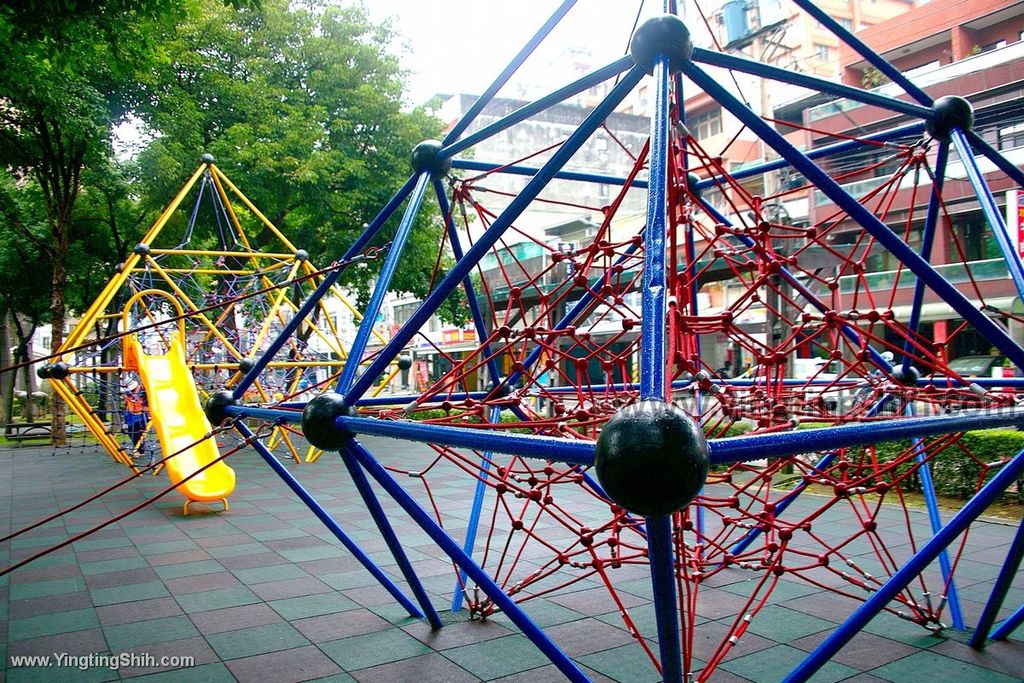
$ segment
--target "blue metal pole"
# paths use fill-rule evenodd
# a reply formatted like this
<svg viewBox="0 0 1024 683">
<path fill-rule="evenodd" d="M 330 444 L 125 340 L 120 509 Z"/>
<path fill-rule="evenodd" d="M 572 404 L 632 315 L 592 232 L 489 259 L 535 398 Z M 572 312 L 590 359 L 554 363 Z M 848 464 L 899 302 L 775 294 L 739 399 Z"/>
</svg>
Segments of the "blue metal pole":
<svg viewBox="0 0 1024 683">
<path fill-rule="evenodd" d="M 969 643 L 972 648 L 979 649 L 984 648 L 987 638 L 998 613 L 1012 584 L 1015 575 L 1024 557 L 1024 520 L 1019 525 L 1004 562 L 974 633 Z"/>
<path fill-rule="evenodd" d="M 642 338 L 640 368 L 640 400 L 666 400 L 668 390 L 666 368 L 666 265 L 667 199 L 670 113 L 669 88 L 671 80 L 668 57 L 662 54 L 656 58 L 653 71 L 655 100 L 651 128 L 647 222 L 644 234 L 644 264 L 642 290 Z M 681 683 L 683 676 L 675 581 L 675 555 L 672 540 L 672 517 L 666 515 L 647 518 L 648 547 L 663 680 Z"/>
<path fill-rule="evenodd" d="M 777 518 L 812 484 L 808 478 L 804 478 L 788 493 L 775 503 L 775 517 Z M 761 535 L 762 531 L 758 528 L 752 528 L 741 539 L 730 548 L 730 553 L 734 555 L 741 553 L 757 538 Z M 812 467 L 817 471 L 821 471 L 830 466 L 837 454 L 835 450 L 824 454 Z M 875 417 L 891 399 L 891 395 L 887 395 L 879 399 L 866 414 L 867 418 Z"/>
<path fill-rule="evenodd" d="M 392 246 L 382 266 L 359 328 L 349 350 L 345 365 L 336 384 L 336 391 L 343 395 L 347 392 L 362 361 L 363 354 L 369 340 L 384 298 L 389 290 L 391 282 L 413 227 L 418 212 L 431 179 L 431 174 L 425 171 L 420 174 L 410 199 L 392 242 Z"/>
<path fill-rule="evenodd" d="M 809 150 L 805 152 L 808 159 L 815 159 L 828 157 L 865 146 L 872 142 L 886 142 L 903 137 L 916 135 L 925 129 L 925 122 L 915 122 L 852 140 L 848 140 Z M 729 173 L 729 178 L 739 180 L 751 177 L 760 176 L 769 171 L 792 167 L 790 163 L 784 158 L 778 158 L 734 171 Z M 714 186 L 726 180 L 726 176 L 715 176 L 711 178 L 700 180 L 696 185 L 699 190 Z"/>
<path fill-rule="evenodd" d="M 339 453 L 355 485 L 389 548 L 433 629 L 439 629 L 443 625 L 418 577 L 415 572 L 383 509 L 363 471 L 352 454 L 354 448 L 351 443 L 339 451 Z"/>
<path fill-rule="evenodd" d="M 919 463 L 918 473 L 920 480 L 931 527 L 933 534 L 938 533 L 943 525 L 941 513 L 938 506 L 937 495 L 930 469 L 923 440 L 915 437 L 912 442 L 912 447 L 915 453 L 915 461 Z M 961 631 L 966 630 L 965 622 L 953 576 L 953 570 L 947 550 L 943 549 L 939 555 L 940 572 L 944 583 L 947 587 L 946 596 L 950 609 L 950 615 L 954 628 Z M 908 402 L 905 408 L 905 414 L 912 417 L 914 413 L 912 402 Z"/>
<path fill-rule="evenodd" d="M 576 0 L 565 0 L 537 32 L 517 54 L 510 63 L 474 104 L 458 123 L 453 126 L 443 141 L 446 145 L 459 138 L 501 88 L 564 16 L 574 5 Z"/>
<path fill-rule="evenodd" d="M 978 166 L 969 143 L 961 130 L 954 128 L 951 132 L 952 141 L 964 165 L 968 179 L 974 189 L 983 212 L 1006 262 L 1010 274 L 1020 298 L 1024 300 L 1024 267 L 1016 249 L 1016 237 L 1011 237 L 1002 214 L 999 210 Z"/>
<path fill-rule="evenodd" d="M 556 324 L 552 330 L 562 330 L 576 322 L 600 291 L 604 284 L 603 280 L 599 280 L 591 287 L 585 293 L 567 313 Z M 538 361 L 543 351 L 542 346 L 536 346 L 528 355 L 523 364 L 523 371 L 514 371 L 508 376 L 507 383 L 511 386 L 518 382 L 522 375 Z M 623 253 L 614 262 L 613 267 L 623 263 L 640 247 L 635 241 L 629 245 Z M 592 390 L 602 390 L 606 386 L 625 386 L 625 385 L 591 385 Z M 566 389 L 577 390 L 573 387 L 566 387 Z"/>
<path fill-rule="evenodd" d="M 849 86 L 837 81 L 832 81 L 790 70 L 772 66 L 735 55 L 695 47 L 692 59 L 697 62 L 741 72 L 767 79 L 775 80 L 810 89 L 916 117 L 927 119 L 933 114 L 930 108 L 866 90 Z"/>
<path fill-rule="evenodd" d="M 518 164 L 508 165 L 496 163 L 465 159 L 452 159 L 453 168 L 458 169 L 485 172 L 497 171 L 504 174 L 528 176 L 535 176 L 542 168 Z M 607 184 L 611 185 L 622 186 L 626 184 L 629 179 L 622 177 L 576 171 L 560 171 L 553 175 L 554 179 Z M 644 180 L 633 180 L 629 187 L 647 189 L 648 183 Z"/>
<path fill-rule="evenodd" d="M 812 306 L 820 312 L 824 313 L 831 308 L 823 302 L 786 267 L 780 267 L 779 276 L 783 279 Z M 874 347 L 867 346 L 868 353 L 874 365 L 890 373 L 893 367 L 880 354 Z M 839 330 L 857 347 L 861 347 L 861 338 L 856 328 L 843 322 Z M 701 199 L 701 205 L 707 213 L 718 221 L 726 225 L 733 226 L 732 222 L 706 201 Z M 754 240 L 746 235 L 734 236 L 740 243 L 749 248 L 755 245 Z"/>
<path fill-rule="evenodd" d="M 911 81 L 902 73 L 824 11 L 809 0 L 793 0 L 794 3 L 807 12 L 839 38 L 862 56 L 883 74 L 906 91 L 911 96 L 920 103 L 930 107 L 933 101 L 931 97 Z"/>
<path fill-rule="evenodd" d="M 643 69 L 637 66 L 630 70 L 605 98 L 558 149 L 544 167 L 511 202 L 491 226 L 453 267 L 399 331 L 391 339 L 352 386 L 345 398 L 351 404 L 358 400 L 391 361 L 496 242 L 504 232 L 521 214 L 544 188 L 554 175 L 579 149 L 644 75 Z"/>
<path fill-rule="evenodd" d="M 498 584 L 466 554 L 458 544 L 392 477 L 360 443 L 353 441 L 348 452 L 433 540 L 494 602 L 538 649 L 571 681 L 586 683 L 589 679 L 530 618 L 516 602 L 506 594 Z"/>
<path fill-rule="evenodd" d="M 993 631 L 991 637 L 992 640 L 1005 640 L 1019 627 L 1024 623 L 1024 605 L 1021 605 L 1013 614 L 997 626 Z"/>
<path fill-rule="evenodd" d="M 924 226 L 922 233 L 921 255 L 926 261 L 931 262 L 931 253 L 937 228 L 942 189 L 944 184 L 949 151 L 949 142 L 940 141 L 935 166 L 935 174 Z M 922 280 L 916 279 L 908 328 L 915 333 L 919 330 L 921 312 L 925 294 L 925 284 Z M 902 367 L 906 373 L 911 365 L 912 346 L 909 339 L 904 344 Z"/>
<path fill-rule="evenodd" d="M 263 459 L 313 513 L 370 573 L 413 617 L 424 619 L 424 615 L 417 607 L 344 531 L 336 521 L 278 460 L 260 440 L 254 439 L 254 434 L 243 421 L 236 421 L 235 428 L 243 437 L 248 440 Z"/>
<path fill-rule="evenodd" d="M 592 466 L 594 459 L 594 443 L 590 441 L 574 440 L 555 437 L 512 433 L 487 429 L 430 424 L 410 421 L 394 421 L 357 417 L 342 416 L 335 419 L 335 425 L 339 430 L 403 440 L 454 446 L 561 462 L 575 465 Z"/>
<path fill-rule="evenodd" d="M 948 523 L 894 574 L 885 584 L 880 587 L 842 624 L 813 652 L 786 677 L 786 683 L 801 683 L 807 680 L 826 663 L 875 616 L 936 558 L 941 550 L 947 547 L 1016 479 L 1024 468 L 1024 451 L 1022 451 L 961 508 Z"/>
<path fill-rule="evenodd" d="M 486 490 L 485 479 L 490 468 L 491 452 L 484 452 L 481 461 L 481 467 L 482 475 L 477 481 L 475 488 L 466 537 L 463 548 L 466 555 L 472 558 Z M 466 574 L 465 570 L 460 570 L 454 589 L 451 611 L 456 612 L 461 609 L 464 596 L 462 587 L 466 584 Z M 501 416 L 501 409 L 497 407 L 491 409 L 489 422 L 494 423 L 500 422 Z"/>
<path fill-rule="evenodd" d="M 807 151 L 806 156 L 810 159 L 822 158 L 863 147 L 873 142 L 884 142 L 919 133 L 926 127 L 923 122 L 914 122 L 875 134 L 861 137 L 855 140 L 848 140 Z M 453 168 L 484 172 L 497 171 L 514 175 L 535 176 L 541 168 L 520 164 L 510 165 L 466 159 L 452 159 Z M 620 186 L 625 185 L 629 179 L 622 177 L 574 171 L 560 171 L 553 177 L 557 179 L 598 183 Z M 734 171 L 729 174 L 730 178 L 738 180 L 761 175 L 769 171 L 792 167 L 787 160 L 780 158 Z M 725 181 L 724 175 L 699 180 L 695 185 L 695 189 L 702 190 Z M 635 180 L 629 186 L 633 188 L 645 189 L 649 186 L 647 180 Z"/>
<path fill-rule="evenodd" d="M 741 436 L 709 441 L 710 463 L 714 465 L 846 448 L 855 446 L 959 432 L 1024 424 L 1024 408 L 1013 407 L 1002 409 L 966 411 L 958 414 L 872 421 L 868 423 L 847 424 L 822 428 Z"/>
<path fill-rule="evenodd" d="M 787 159 L 810 181 L 876 239 L 880 245 L 892 253 L 917 276 L 922 279 L 949 305 L 1018 366 L 1024 368 L 1024 351 L 1000 325 L 991 320 L 973 305 L 967 297 L 938 273 L 885 224 L 841 188 L 838 183 L 807 158 L 776 131 L 751 112 L 729 92 L 691 62 L 684 65 L 684 73 L 750 128 L 754 133 Z"/>
<path fill-rule="evenodd" d="M 344 271 L 344 268 L 337 268 L 328 273 L 320 284 L 292 317 L 262 355 L 256 359 L 253 368 L 241 379 L 232 392 L 234 399 L 241 399 L 245 392 L 254 382 L 303 322 Z M 415 180 L 415 176 L 409 179 L 382 209 L 357 240 L 349 248 L 340 261 L 345 262 L 357 256 L 379 231 L 412 190 Z"/>
<path fill-rule="evenodd" d="M 444 157 L 450 157 L 488 138 L 553 106 L 610 78 L 631 68 L 635 64 L 631 57 L 625 56 L 535 101 L 520 108 L 492 124 L 488 125 L 469 135 L 442 148 L 440 155 Z"/>
<path fill-rule="evenodd" d="M 471 279 L 467 276 L 463 281 L 463 286 L 467 295 L 468 303 L 476 331 L 478 340 L 483 344 L 482 353 L 486 363 L 492 386 L 497 387 L 501 379 L 501 374 L 496 361 L 492 356 L 489 342 L 486 341 L 490 335 L 485 323 L 475 292 Z M 448 200 L 440 180 L 435 177 L 433 185 L 441 213 L 446 223 L 446 228 L 454 258 L 458 261 L 465 257 Z"/>
<path fill-rule="evenodd" d="M 1019 186 L 1024 187 L 1024 172 L 1007 159 L 980 136 L 976 133 L 972 131 L 966 131 L 966 135 L 972 144 L 977 149 L 1009 177 L 1016 182 Z"/>
</svg>

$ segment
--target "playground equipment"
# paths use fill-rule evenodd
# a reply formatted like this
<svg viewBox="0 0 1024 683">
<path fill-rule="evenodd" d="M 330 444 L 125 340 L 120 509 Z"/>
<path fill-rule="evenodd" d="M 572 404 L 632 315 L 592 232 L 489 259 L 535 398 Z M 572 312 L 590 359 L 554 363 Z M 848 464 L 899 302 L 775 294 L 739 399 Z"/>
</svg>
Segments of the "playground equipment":
<svg viewBox="0 0 1024 683">
<path fill-rule="evenodd" d="M 124 337 L 125 350 L 124 359 L 125 367 L 138 373 L 147 395 L 154 428 L 167 461 L 166 468 L 172 482 L 180 484 L 176 490 L 187 498 L 182 511 L 187 515 L 190 503 L 220 501 L 228 511 L 227 497 L 235 487 L 235 472 L 224 462 L 218 459 L 219 451 L 215 440 L 208 437 L 212 430 L 203 410 L 192 373 L 186 359 L 184 341 L 186 337 L 183 312 L 173 296 L 161 290 L 143 290 L 130 298 L 124 311 L 124 328 L 129 329 L 128 315 L 132 305 L 148 295 L 168 298 L 178 315 L 178 323 L 168 342 L 166 353 L 149 354 L 135 332 Z"/>
<path fill-rule="evenodd" d="M 964 378 L 949 366 L 947 354 L 921 331 L 925 303 L 944 302 L 964 321 L 952 334 L 977 333 L 1024 371 L 1024 349 L 1008 330 L 1024 318 L 986 298 L 976 266 L 962 250 L 942 272 L 928 261 L 938 236 L 956 245 L 942 191 L 955 162 L 972 187 L 1002 252 L 1006 275 L 1024 295 L 1024 270 L 974 154 L 1023 187 L 1024 175 L 974 131 L 970 104 L 960 98 L 933 99 L 808 0 L 794 3 L 847 43 L 909 96 L 904 100 L 693 46 L 686 25 L 671 13 L 647 20 L 632 34 L 630 54 L 484 126 L 472 127 L 485 106 L 575 3 L 567 0 L 442 141 L 425 141 L 412 152 L 413 174 L 251 364 L 210 396 L 205 409 L 212 425 L 230 426 L 249 441 L 253 422 L 299 425 L 309 443 L 339 453 L 415 597 L 410 600 L 354 543 L 263 442 L 252 441 L 257 452 L 411 615 L 442 625 L 369 480 L 373 479 L 457 565 L 453 606 L 483 617 L 501 611 L 572 681 L 587 676 L 529 616 L 530 600 L 584 580 L 599 584 L 666 681 L 709 680 L 760 616 L 783 575 L 832 592 L 849 605 L 848 619 L 788 675 L 788 681 L 806 681 L 882 610 L 934 631 L 968 624 L 956 594 L 956 573 L 969 524 L 1024 474 L 1024 452 L 984 458 L 973 452 L 968 431 L 1024 424 L 1015 378 Z M 360 256 L 404 206 L 363 319 L 332 389 L 308 401 L 253 401 L 246 393 L 273 367 L 352 259 Z M 748 72 L 903 116 L 905 124 L 801 152 L 723 83 Z M 369 389 L 460 287 L 467 296 L 479 344 L 423 393 L 370 397 Z M 432 291 L 383 348 L 368 350 L 373 328 L 417 214 L 424 211 L 432 194 L 455 265 L 437 276 Z M 568 182 L 612 187 L 593 235 L 565 251 L 541 243 L 542 265 L 528 264 L 505 241 L 525 213 Z M 570 97 L 607 84 L 605 97 L 534 167 L 527 158 L 462 159 L 459 153 Z M 754 132 L 779 158 L 731 171 L 686 128 L 684 87 L 700 89 Z M 613 175 L 565 167 L 597 134 L 614 137 L 605 120 L 644 79 L 654 99 L 649 140 L 637 148 L 609 143 L 631 160 L 629 172 Z M 744 603 L 705 659 L 693 657 L 703 585 L 732 577 Z M 1024 621 L 1024 607 L 994 625 L 1024 551 L 1022 525 L 976 626 L 975 643 L 1006 637 Z M 441 466 L 463 470 L 472 507 L 464 536 L 431 499 L 430 473 Z M 944 520 L 932 488 L 932 471 L 948 465 L 975 468 L 976 481 L 963 508 Z M 426 443 L 433 452 L 416 471 L 393 471 L 365 435 Z M 655 625 L 647 629 L 622 599 L 618 575 L 639 568 L 650 578 Z M 743 348 L 756 362 L 748 376 L 732 379 L 707 363 L 701 349 L 721 337 Z M 811 226 L 794 225 L 777 207 L 778 199 L 819 191 L 821 211 Z M 796 378 L 787 372 L 788 359 L 806 345 L 824 354 L 834 369 Z M 934 534 L 916 538 L 904 506 L 914 486 L 924 491 Z M 743 182 L 782 168 L 797 180 L 769 196 L 752 195 Z M 739 293 L 718 310 L 704 310 L 698 290 L 715 280 L 730 282 Z M 498 210 L 486 182 L 499 174 L 523 176 L 525 184 Z M 595 524 L 564 504 L 567 489 L 590 497 Z M 646 219 L 637 225 L 619 212 L 637 194 L 646 200 Z M 764 310 L 777 334 L 754 335 L 746 319 Z M 884 277 L 864 265 L 884 252 L 898 262 Z M 916 197 L 897 219 L 891 209 L 900 191 Z M 912 289 L 905 313 L 895 305 L 901 282 Z M 829 530 L 828 519 L 838 515 L 857 524 Z M 545 557 L 520 563 L 528 548 Z"/>
<path fill-rule="evenodd" d="M 784 574 L 847 598 L 850 617 L 791 673 L 788 680 L 806 680 L 883 609 L 931 630 L 963 626 L 954 577 L 969 524 L 1022 475 L 1024 452 L 987 460 L 974 454 L 964 432 L 1024 423 L 1013 379 L 960 377 L 920 330 L 924 301 L 944 301 L 970 329 L 987 339 L 1018 368 L 1024 368 L 1024 349 L 1008 330 L 1021 316 L 987 300 L 962 249 L 955 266 L 968 274 L 959 288 L 928 262 L 937 235 L 954 241 L 942 194 L 954 148 L 1003 252 L 1006 272 L 1024 294 L 1024 271 L 974 155 L 976 151 L 1021 186 L 1024 175 L 974 132 L 970 105 L 960 97 L 934 100 L 809 1 L 795 2 L 909 95 L 906 101 L 693 46 L 686 25 L 672 14 L 651 18 L 633 33 L 630 54 L 482 127 L 470 128 L 482 109 L 573 4 L 567 1 L 443 140 L 422 142 L 412 153 L 413 174 L 345 255 L 357 256 L 400 207 L 405 207 L 365 315 L 372 322 L 380 309 L 413 222 L 433 193 L 456 265 L 438 276 L 432 292 L 381 350 L 366 351 L 372 325 L 362 324 L 332 393 L 282 406 L 253 404 L 243 397 L 313 306 L 309 303 L 239 382 L 214 394 L 206 408 L 212 423 L 232 423 L 244 438 L 253 433 L 240 419 L 298 423 L 311 444 L 339 453 L 420 603 L 409 612 L 440 623 L 368 483 L 371 477 L 459 566 L 453 609 L 466 600 L 475 615 L 502 611 L 572 681 L 587 677 L 528 616 L 529 599 L 585 579 L 599 582 L 667 681 L 708 680 L 762 610 Z M 729 72 L 755 74 L 894 112 L 910 121 L 891 129 L 802 152 L 727 87 Z M 468 296 L 480 345 L 424 393 L 403 397 L 368 398 L 367 391 L 446 299 L 461 287 Z M 548 260 L 531 270 L 503 241 L 528 208 L 549 200 L 542 193 L 569 182 L 614 186 L 595 235 L 567 252 L 542 244 Z M 604 99 L 535 167 L 520 159 L 462 160 L 459 153 L 487 138 L 510 131 L 533 114 L 613 79 Z M 655 101 L 649 141 L 638 149 L 624 148 L 633 168 L 621 177 L 564 168 L 646 76 Z M 684 78 L 736 117 L 779 157 L 732 173 L 685 127 Z M 738 574 L 747 579 L 745 604 L 706 662 L 692 657 L 702 583 Z M 475 491 L 467 536 L 455 539 L 429 493 L 432 467 L 461 467 Z M 367 434 L 427 443 L 436 455 L 405 486 L 363 440 Z M 973 496 L 947 521 L 935 504 L 931 471 L 958 457 L 978 471 Z M 654 597 L 656 634 L 639 629 L 616 590 L 617 569 L 647 566 Z M 750 376 L 731 380 L 706 363 L 700 349 L 720 336 L 740 346 L 756 359 Z M 906 494 L 918 481 L 929 504 L 934 536 L 914 539 L 911 523 L 884 524 L 887 510 L 903 510 Z M 773 206 L 781 197 L 814 188 L 827 208 L 811 226 L 797 226 Z M 522 174 L 525 184 L 501 210 L 487 211 L 485 179 L 497 174 Z M 583 525 L 560 501 L 566 486 L 585 491 L 605 510 L 603 523 Z M 697 290 L 713 279 L 729 279 L 742 293 L 717 311 L 701 310 Z M 787 360 L 807 344 L 837 367 L 798 378 L 786 374 Z M 783 167 L 800 180 L 769 196 L 755 196 L 740 182 Z M 974 637 L 984 644 L 1009 585 L 1001 575 Z M 645 224 L 623 222 L 618 208 L 638 192 L 648 199 Z M 742 319 L 766 308 L 778 334 L 752 335 Z M 888 277 L 875 277 L 863 264 L 884 251 L 899 261 Z M 838 539 L 821 530 L 830 512 L 860 522 Z M 887 225 L 895 195 L 909 188 L 916 198 L 894 226 Z M 322 520 L 331 519 L 285 469 L 275 468 Z M 900 280 L 913 283 L 909 312 L 897 314 L 895 303 Z M 519 566 L 526 546 L 545 548 L 548 560 Z M 1003 638 L 1024 620 L 1020 609 L 994 631 Z M 786 510 L 813 486 L 811 512 Z M 1022 552 L 1019 542 L 1007 557 L 1003 574 L 1016 572 Z M 869 567 L 854 559 L 855 546 L 874 551 Z M 867 190 L 851 196 L 857 177 L 872 177 Z M 310 302 L 326 292 L 338 272 L 328 275 Z M 857 232 L 850 242 L 832 242 L 853 225 Z M 482 370 L 488 381 L 482 389 L 468 380 Z M 921 225 L 922 239 L 911 248 L 911 229 Z M 273 466 L 269 451 L 257 440 L 253 446 Z M 753 433 L 723 439 L 743 425 Z"/>
<path fill-rule="evenodd" d="M 150 425 L 141 439 L 130 429 L 126 438 L 120 434 L 122 424 L 140 418 L 122 413 L 122 396 L 137 384 L 136 368 L 127 364 L 117 332 L 127 334 L 141 326 L 153 326 L 168 317 L 160 308 L 171 304 L 182 316 L 184 327 L 179 339 L 192 379 L 190 384 L 177 376 L 175 387 L 199 392 L 197 400 L 203 401 L 210 391 L 230 384 L 259 356 L 322 278 L 304 251 L 295 247 L 207 156 L 156 221 L 65 340 L 59 361 L 40 370 L 112 458 L 132 467 L 153 457 Z M 348 315 L 358 321 L 362 317 L 336 287 L 330 301 L 319 301 L 316 315 L 307 318 L 283 357 L 248 390 L 258 400 L 268 401 L 303 393 L 318 394 L 320 385 L 339 370 L 347 349 L 337 320 Z M 285 456 L 300 460 L 293 430 L 276 428 L 269 444 Z M 160 292 L 151 311 L 144 300 L 138 311 L 130 311 L 129 300 L 140 302 L 139 292 Z M 178 212 L 190 195 L 195 198 L 187 212 Z M 155 426 L 162 416 L 150 409 Z"/>
</svg>

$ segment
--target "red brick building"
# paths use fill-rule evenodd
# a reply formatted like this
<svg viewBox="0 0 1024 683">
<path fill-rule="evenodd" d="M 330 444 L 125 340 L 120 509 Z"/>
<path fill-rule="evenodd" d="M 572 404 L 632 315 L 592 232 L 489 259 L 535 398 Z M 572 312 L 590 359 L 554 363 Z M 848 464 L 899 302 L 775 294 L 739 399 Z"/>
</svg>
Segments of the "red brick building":
<svg viewBox="0 0 1024 683">
<path fill-rule="evenodd" d="M 969 99 L 975 109 L 975 131 L 1019 167 L 1024 161 L 1024 3 L 989 0 L 934 0 L 895 19 L 859 30 L 857 36 L 899 68 L 931 96 L 956 95 Z M 952 152 L 943 193 L 947 210 L 943 228 L 937 231 L 931 262 L 970 297 L 1004 310 L 1024 311 L 994 238 L 966 176 L 963 162 Z M 820 97 L 775 110 L 778 116 L 798 121 L 815 132 L 804 132 L 802 144 L 809 149 L 836 142 L 835 135 L 861 136 L 911 122 L 906 116 L 844 100 L 821 101 Z M 878 163 L 878 167 L 844 180 L 844 186 L 854 197 L 863 197 L 892 177 L 899 160 L 886 157 L 888 150 L 865 149 L 827 162 L 833 175 Z M 901 233 L 909 229 L 909 244 L 919 246 L 930 184 L 901 182 L 884 221 Z M 909 100 L 895 84 L 881 82 L 885 80 L 849 47 L 840 48 L 842 80 L 852 85 L 876 85 L 879 92 Z M 936 299 L 925 299 L 923 333 L 942 343 L 957 322 L 951 309 Z M 969 331 L 959 333 L 948 349 L 949 357 L 988 353 L 991 345 L 977 334 Z M 1005 210 L 1007 192 L 1016 186 L 985 161 L 979 164 L 998 204 Z M 808 219 L 813 225 L 827 218 L 836 208 L 818 191 L 809 192 Z M 898 266 L 887 253 L 870 256 L 864 270 L 881 281 Z M 914 286 L 913 278 L 903 277 L 892 305 L 898 319 L 908 313 Z M 861 233 L 860 226 L 844 224 L 830 233 L 835 245 L 853 244 Z M 963 251 L 979 289 L 969 286 L 959 252 Z M 1010 330 L 1016 336 L 1024 336 L 1024 331 Z M 928 150 L 933 160 L 936 146 Z"/>
</svg>

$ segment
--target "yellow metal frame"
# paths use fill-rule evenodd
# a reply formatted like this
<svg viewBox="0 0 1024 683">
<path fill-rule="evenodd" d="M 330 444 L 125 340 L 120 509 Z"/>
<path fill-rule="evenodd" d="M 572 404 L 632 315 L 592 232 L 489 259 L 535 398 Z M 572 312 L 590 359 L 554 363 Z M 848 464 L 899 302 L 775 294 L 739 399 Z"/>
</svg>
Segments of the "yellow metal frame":
<svg viewBox="0 0 1024 683">
<path fill-rule="evenodd" d="M 214 163 L 201 163 L 147 231 L 140 242 L 149 246 L 148 251 L 131 254 L 83 314 L 62 345 L 57 360 L 70 359 L 69 352 L 87 341 L 97 321 L 120 317 L 122 332 L 128 331 L 127 308 L 112 310 L 111 305 L 130 282 L 133 274 L 146 273 L 168 289 L 134 292 L 129 302 L 137 302 L 148 294 L 158 294 L 172 299 L 181 312 L 196 320 L 207 340 L 216 339 L 237 362 L 246 355 L 231 343 L 220 329 L 226 315 L 234 314 L 230 304 L 217 320 L 211 320 L 182 289 L 172 276 L 183 274 L 208 275 L 252 275 L 260 287 L 280 286 L 268 276 L 285 270 L 288 283 L 299 277 L 309 278 L 299 285 L 300 291 L 309 292 L 323 281 L 308 259 L 297 257 L 298 250 Z M 213 183 L 243 250 L 223 249 L 165 248 L 154 246 L 168 222 L 203 176 Z M 55 393 L 80 417 L 88 430 L 116 461 L 138 471 L 130 451 L 120 444 L 117 437 L 78 391 L 71 378 L 77 373 L 122 373 L 128 369 L 123 360 L 120 366 L 71 366 L 69 378 L 50 381 Z M 326 326 L 314 325 L 312 332 L 337 355 L 340 360 L 310 361 L 301 360 L 273 361 L 267 365 L 272 368 L 341 367 L 348 352 L 322 300 L 320 306 Z M 271 303 L 253 346 L 257 348 L 267 339 L 275 322 L 282 324 L 299 308 L 289 296 L 290 287 L 283 287 L 269 295 Z M 254 250 L 238 216 L 232 196 L 280 243 L 271 251 Z M 226 258 L 231 267 L 220 268 L 200 262 L 193 268 L 162 266 L 156 256 L 180 256 L 204 260 L 211 264 Z M 302 461 L 289 431 L 276 426 L 268 438 L 273 447 L 283 444 L 296 463 Z M 363 317 L 337 286 L 331 292 L 359 321 Z M 222 370 L 226 364 L 198 363 L 190 366 L 194 370 Z M 254 389 L 263 401 L 269 401 L 269 396 L 260 382 L 255 382 Z M 297 373 L 288 393 L 297 393 L 301 373 Z M 397 374 L 397 367 L 377 391 L 381 391 Z M 229 386 L 241 379 L 241 373 L 235 372 L 228 382 Z M 309 463 L 317 458 L 312 456 L 313 448 L 305 458 Z M 374 330 L 375 336 L 384 344 L 385 339 Z"/>
</svg>

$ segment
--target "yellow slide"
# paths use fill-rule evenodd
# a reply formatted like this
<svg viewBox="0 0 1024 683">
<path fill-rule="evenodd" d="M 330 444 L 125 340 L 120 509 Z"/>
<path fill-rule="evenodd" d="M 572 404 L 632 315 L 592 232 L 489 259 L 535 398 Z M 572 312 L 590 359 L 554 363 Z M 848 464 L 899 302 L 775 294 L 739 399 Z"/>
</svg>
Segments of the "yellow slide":
<svg viewBox="0 0 1024 683">
<path fill-rule="evenodd" d="M 188 499 L 182 511 L 187 515 L 190 503 L 197 501 L 210 502 L 221 501 L 228 510 L 227 497 L 235 488 L 235 471 L 223 461 L 219 461 L 186 481 L 181 481 L 220 456 L 214 437 L 207 437 L 212 428 L 202 408 L 191 370 L 187 367 L 183 338 L 183 330 L 172 332 L 168 352 L 164 355 L 146 355 L 136 335 L 132 334 L 125 337 L 125 366 L 136 368 L 146 392 L 153 427 L 159 439 L 164 456 L 187 449 L 166 461 L 166 468 L 172 483 L 180 484 L 176 489 Z M 125 310 L 125 319 L 132 303 L 145 294 L 167 294 L 156 290 L 147 290 L 134 295 Z"/>
</svg>

